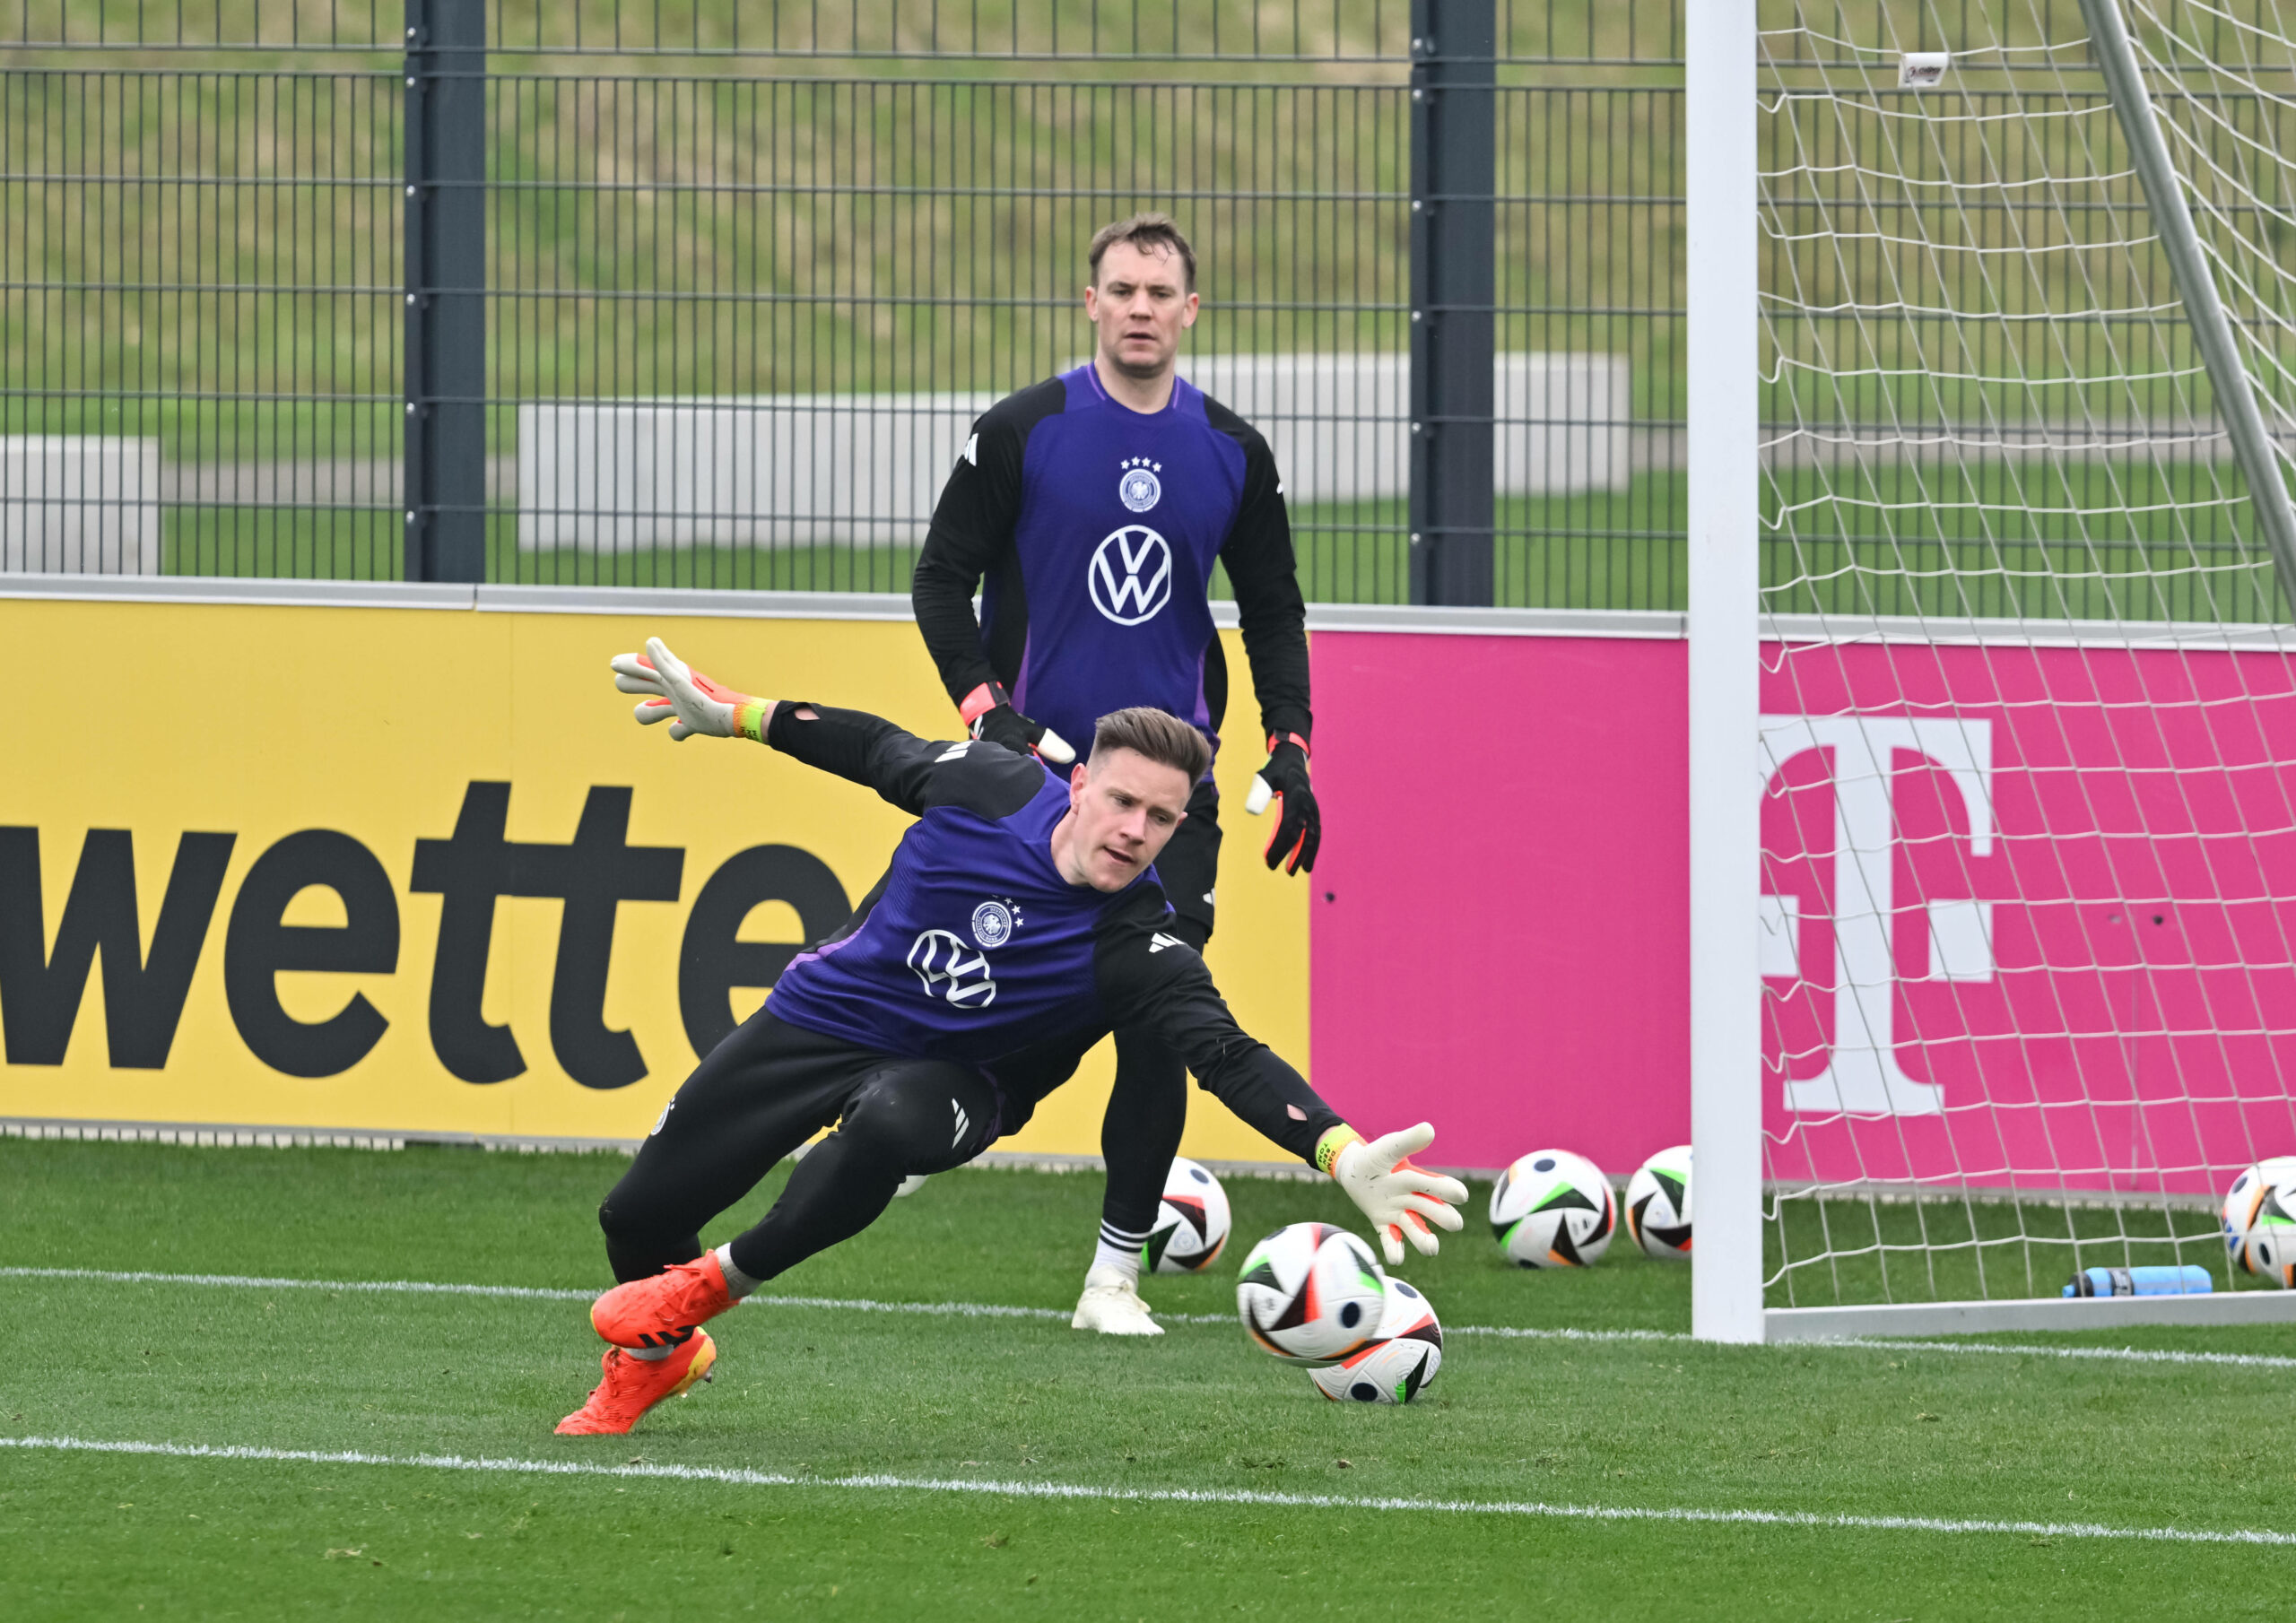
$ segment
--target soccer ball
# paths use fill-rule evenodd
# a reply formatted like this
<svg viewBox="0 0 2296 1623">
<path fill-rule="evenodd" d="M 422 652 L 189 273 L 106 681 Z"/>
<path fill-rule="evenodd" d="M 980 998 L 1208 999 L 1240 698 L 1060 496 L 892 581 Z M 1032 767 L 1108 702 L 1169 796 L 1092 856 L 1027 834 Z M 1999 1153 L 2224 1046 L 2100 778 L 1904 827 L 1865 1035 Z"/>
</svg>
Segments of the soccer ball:
<svg viewBox="0 0 2296 1623">
<path fill-rule="evenodd" d="M 1663 1260 L 1685 1260 L 1692 1251 L 1692 1149 L 1685 1145 L 1664 1150 L 1648 1159 L 1629 1182 L 1624 1196 L 1625 1219 L 1631 1235 L 1646 1255 Z"/>
<path fill-rule="evenodd" d="M 1187 1158 L 1175 1158 L 1168 1175 L 1157 1216 L 1144 1246 L 1151 1271 L 1163 1274 L 1200 1271 L 1209 1267 L 1222 1252 L 1231 1229 L 1231 1210 L 1222 1187 L 1208 1170 Z"/>
<path fill-rule="evenodd" d="M 1309 1369 L 1309 1377 L 1328 1400 L 1399 1404 L 1412 1402 L 1432 1382 L 1442 1360 L 1442 1331 L 1428 1300 L 1408 1282 L 1388 1276 L 1378 1337 L 1369 1346 L 1334 1365 Z"/>
<path fill-rule="evenodd" d="M 2285 1167 L 2281 1176 L 2261 1180 L 2252 1219 L 2239 1253 L 2243 1268 L 2284 1289 L 2296 1287 L 2296 1167 Z"/>
<path fill-rule="evenodd" d="M 2223 1236 L 2231 1257 L 2244 1271 L 2254 1271 L 2248 1253 L 2248 1240 L 2273 1184 L 2296 1173 L 2296 1156 L 2274 1157 L 2244 1169 L 2230 1186 L 2222 1209 Z"/>
<path fill-rule="evenodd" d="M 1545 1150 L 1520 1158 L 1501 1176 L 1491 1196 L 1490 1219 L 1504 1253 L 1519 1266 L 1541 1268 L 1591 1265 L 1605 1253 L 1618 1226 L 1615 1196 L 1601 1171 L 1587 1158 L 1560 1150 Z"/>
<path fill-rule="evenodd" d="M 1257 1243 L 1244 1258 L 1236 1293 L 1239 1316 L 1253 1342 L 1281 1360 L 1311 1365 L 1332 1363 L 1352 1354 L 1378 1337 L 1385 1303 L 1387 1276 L 1367 1245 L 1352 1234 L 1323 1222 L 1301 1222 L 1280 1229 Z"/>
</svg>

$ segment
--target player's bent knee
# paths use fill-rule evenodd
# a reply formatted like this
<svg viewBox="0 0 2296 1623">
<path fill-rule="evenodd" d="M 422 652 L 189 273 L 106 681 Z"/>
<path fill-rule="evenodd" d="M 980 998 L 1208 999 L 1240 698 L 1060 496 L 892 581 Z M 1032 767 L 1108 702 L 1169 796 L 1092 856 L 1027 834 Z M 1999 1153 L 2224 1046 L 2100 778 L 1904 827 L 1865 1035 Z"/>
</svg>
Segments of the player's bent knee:
<svg viewBox="0 0 2296 1623">
<path fill-rule="evenodd" d="M 636 1213 L 626 1204 L 618 1206 L 611 1196 L 597 1210 L 608 1259 L 617 1280 L 641 1279 L 698 1256 L 701 1249 L 698 1234 L 690 1228 L 680 1229 L 676 1219 L 665 1216 L 645 1221 L 642 1211 Z"/>
<path fill-rule="evenodd" d="M 909 1070 L 881 1074 L 870 1080 L 853 1098 L 838 1130 L 858 1148 L 898 1168 L 902 1176 L 948 1170 L 971 1159 L 994 1124 L 983 1117 L 996 1109 L 993 1092 L 972 1078 Z"/>
<path fill-rule="evenodd" d="M 623 1245 L 647 1246 L 680 1241 L 693 1225 L 691 1212 L 648 1212 L 642 1204 L 616 1202 L 611 1195 L 598 1209 L 599 1227 L 609 1242 Z"/>
<path fill-rule="evenodd" d="M 624 1243 L 639 1243 L 651 1237 L 648 1226 L 633 1221 L 630 1213 L 609 1200 L 601 1203 L 597 1213 L 600 1228 L 609 1241 Z"/>
</svg>

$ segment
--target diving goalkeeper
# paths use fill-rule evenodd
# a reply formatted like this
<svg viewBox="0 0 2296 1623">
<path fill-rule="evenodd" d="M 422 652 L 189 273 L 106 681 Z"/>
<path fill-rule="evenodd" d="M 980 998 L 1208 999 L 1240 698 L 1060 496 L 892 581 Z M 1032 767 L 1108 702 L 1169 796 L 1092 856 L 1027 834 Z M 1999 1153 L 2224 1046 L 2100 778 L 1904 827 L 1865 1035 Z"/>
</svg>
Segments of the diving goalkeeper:
<svg viewBox="0 0 2296 1623">
<path fill-rule="evenodd" d="M 624 1434 L 654 1404 L 708 1377 L 717 1352 L 702 1324 L 805 1257 L 857 1234 L 884 1210 L 905 1176 L 957 1167 L 1022 1124 L 1114 1026 L 1133 1022 L 1160 1033 L 1209 1090 L 1251 1126 L 1331 1176 L 1364 1212 L 1397 1263 L 1405 1239 L 1432 1254 L 1435 1228 L 1458 1231 L 1465 1186 L 1408 1164 L 1434 1135 L 1426 1124 L 1366 1143 L 1290 1066 L 1237 1027 L 1197 953 L 1167 928 L 1172 916 L 1152 868 L 1209 763 L 1204 734 L 1176 716 L 1147 707 L 1101 717 L 1088 761 L 1062 778 L 1031 758 L 983 742 L 926 742 L 872 715 L 803 702 L 757 700 L 693 673 L 656 638 L 646 655 L 616 657 L 617 687 L 647 696 L 639 720 L 670 720 L 672 736 L 746 737 L 867 786 L 918 819 L 851 921 L 790 962 L 762 1008 L 705 1057 L 674 1097 L 599 1213 L 617 1285 L 592 1306 L 592 1324 L 610 1345 L 588 1402 L 558 1426 L 560 1434 Z M 704 1253 L 698 1229 L 742 1197 L 784 1156 L 829 1127 L 762 1220 L 727 1244 Z"/>
</svg>

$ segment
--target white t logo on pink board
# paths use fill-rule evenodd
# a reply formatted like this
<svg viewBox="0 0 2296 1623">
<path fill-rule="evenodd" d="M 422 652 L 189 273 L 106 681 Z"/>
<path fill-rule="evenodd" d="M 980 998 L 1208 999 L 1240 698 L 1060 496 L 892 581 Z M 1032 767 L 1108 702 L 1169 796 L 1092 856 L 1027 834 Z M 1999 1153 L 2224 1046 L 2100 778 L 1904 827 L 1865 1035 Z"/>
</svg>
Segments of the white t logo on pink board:
<svg viewBox="0 0 2296 1623">
<path fill-rule="evenodd" d="M 1760 718 L 1762 782 L 1768 786 L 1794 758 L 1813 750 L 1829 752 L 1834 808 L 1833 1038 L 1826 1069 L 1814 1077 L 1785 1081 L 1785 1107 L 1789 1112 L 1907 1116 L 1943 1114 L 1943 1088 L 1909 1078 L 1897 1062 L 1895 1028 L 1898 969 L 1890 936 L 1895 910 L 1896 821 L 1892 801 L 1893 751 L 1917 752 L 1945 769 L 1968 816 L 1970 855 L 1986 857 L 1994 845 L 1992 721 L 1978 718 L 1769 715 Z M 1956 899 L 1929 901 L 1930 979 L 1992 980 L 1991 902 Z M 1797 897 L 1763 895 L 1761 971 L 1764 976 L 1800 977 Z"/>
</svg>

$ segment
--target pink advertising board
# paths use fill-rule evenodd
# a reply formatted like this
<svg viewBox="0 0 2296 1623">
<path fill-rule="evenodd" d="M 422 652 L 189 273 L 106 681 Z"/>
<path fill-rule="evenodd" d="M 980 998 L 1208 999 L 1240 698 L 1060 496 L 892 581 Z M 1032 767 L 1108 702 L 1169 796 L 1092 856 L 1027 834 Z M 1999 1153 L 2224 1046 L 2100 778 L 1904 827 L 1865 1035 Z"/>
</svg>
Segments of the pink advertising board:
<svg viewBox="0 0 2296 1623">
<path fill-rule="evenodd" d="M 1644 1154 L 1688 1139 L 1684 645 L 1681 641 L 1318 631 L 1310 639 L 1317 712 L 1314 770 L 1326 825 L 1312 900 L 1310 1009 L 1313 1078 L 1336 1107 L 1362 1122 L 1436 1122 L 1429 1163 L 1492 1168 L 1544 1145 L 1578 1149 L 1608 1168 L 1631 1170 Z"/>
<path fill-rule="evenodd" d="M 1766 647 L 1762 691 L 1764 799 L 1765 1121 L 1775 1178 L 1921 1178 L 2100 1191 L 2206 1190 L 2253 1157 L 2296 1149 L 2296 671 L 2279 652 L 1858 643 Z M 1441 1164 L 1492 1167 L 1547 1144 L 1578 1149 L 1616 1174 L 1688 1134 L 1684 647 L 1674 640 L 1318 632 L 1318 777 L 1330 816 L 1311 928 L 1313 1060 L 1318 1088 L 1363 1119 L 1434 1119 Z"/>
</svg>

